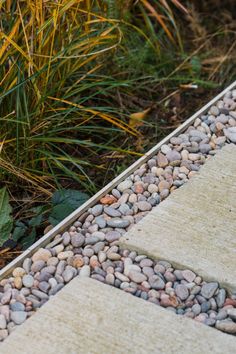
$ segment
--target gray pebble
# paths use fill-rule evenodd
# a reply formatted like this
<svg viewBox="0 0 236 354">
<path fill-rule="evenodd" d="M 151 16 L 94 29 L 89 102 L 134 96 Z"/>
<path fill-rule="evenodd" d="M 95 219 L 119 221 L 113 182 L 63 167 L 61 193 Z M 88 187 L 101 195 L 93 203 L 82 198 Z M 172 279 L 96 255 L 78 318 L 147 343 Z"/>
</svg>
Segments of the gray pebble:
<svg viewBox="0 0 236 354">
<path fill-rule="evenodd" d="M 75 269 L 73 267 L 69 266 L 68 265 L 62 274 L 62 276 L 65 282 L 67 283 L 74 277 L 75 273 Z"/>
<path fill-rule="evenodd" d="M 118 210 L 117 210 L 110 206 L 104 208 L 104 212 L 108 215 L 112 217 L 119 217 L 121 216 L 121 212 Z"/>
<path fill-rule="evenodd" d="M 178 284 L 175 289 L 175 292 L 178 297 L 182 300 L 186 300 L 188 298 L 189 294 L 188 288 L 183 284 Z"/>
<path fill-rule="evenodd" d="M 96 217 L 102 214 L 103 210 L 103 206 L 102 204 L 98 204 L 96 205 L 91 209 L 91 213 Z"/>
<path fill-rule="evenodd" d="M 113 218 L 109 220 L 108 219 L 107 224 L 108 226 L 120 228 L 125 228 L 129 226 L 130 225 L 130 221 L 126 219 L 117 218 Z"/>
<path fill-rule="evenodd" d="M 127 179 L 128 180 L 125 180 L 118 185 L 117 187 L 118 191 L 123 192 L 126 190 L 131 188 L 133 184 L 132 181 Z"/>
<path fill-rule="evenodd" d="M 32 289 L 32 294 L 41 300 L 45 299 L 47 300 L 49 298 L 48 295 L 41 291 L 36 289 Z"/>
<path fill-rule="evenodd" d="M 25 269 L 26 273 L 29 273 L 31 269 L 32 261 L 30 258 L 26 258 L 23 263 L 23 268 Z"/>
<path fill-rule="evenodd" d="M 10 304 L 10 309 L 13 311 L 24 311 L 25 309 L 24 303 L 23 305 L 21 302 L 17 301 L 14 303 Z"/>
<path fill-rule="evenodd" d="M 25 287 L 30 288 L 33 286 L 34 280 L 33 276 L 32 276 L 28 274 L 26 275 L 24 275 L 22 279 L 22 282 Z"/>
<path fill-rule="evenodd" d="M 45 265 L 45 262 L 42 260 L 38 260 L 34 262 L 31 267 L 31 271 L 36 273 L 37 272 L 41 270 Z"/>
<path fill-rule="evenodd" d="M 201 290 L 201 294 L 204 298 L 209 299 L 213 296 L 218 288 L 218 283 L 216 282 L 209 282 L 211 283 L 207 283 L 203 285 Z"/>
<path fill-rule="evenodd" d="M 217 305 L 219 308 L 223 306 L 226 298 L 226 293 L 225 289 L 220 289 L 216 297 L 216 301 Z"/>
<path fill-rule="evenodd" d="M 27 313 L 23 311 L 15 311 L 11 312 L 11 319 L 16 325 L 20 325 L 21 324 L 25 321 L 27 317 Z"/>
<path fill-rule="evenodd" d="M 113 242 L 119 239 L 121 236 L 120 232 L 116 231 L 108 231 L 110 232 L 106 233 L 105 239 L 109 242 Z"/>
<path fill-rule="evenodd" d="M 89 265 L 85 265 L 80 269 L 79 276 L 85 278 L 86 278 L 90 276 L 90 267 Z"/>
<path fill-rule="evenodd" d="M 159 276 L 154 274 L 155 275 L 150 276 L 148 281 L 151 287 L 156 290 L 160 290 L 165 288 L 165 283 L 163 279 Z"/>
<path fill-rule="evenodd" d="M 140 201 L 136 203 L 137 206 L 140 211 L 148 211 L 152 209 L 152 208 L 151 204 L 145 201 Z"/>
<path fill-rule="evenodd" d="M 72 246 L 76 248 L 80 247 L 84 244 L 85 240 L 85 238 L 81 233 L 78 233 L 74 234 L 71 238 L 71 242 Z"/>
</svg>

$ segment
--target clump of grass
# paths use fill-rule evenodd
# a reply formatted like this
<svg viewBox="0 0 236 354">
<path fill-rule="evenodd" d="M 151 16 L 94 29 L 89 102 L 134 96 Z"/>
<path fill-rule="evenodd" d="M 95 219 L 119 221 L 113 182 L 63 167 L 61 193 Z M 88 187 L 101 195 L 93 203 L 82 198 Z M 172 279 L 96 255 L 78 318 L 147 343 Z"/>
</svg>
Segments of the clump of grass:
<svg viewBox="0 0 236 354">
<path fill-rule="evenodd" d="M 114 95 L 118 92 L 131 92 L 137 78 L 131 75 L 129 79 L 109 66 L 109 62 L 120 60 L 120 53 L 130 56 L 130 50 L 126 51 L 127 42 L 125 37 L 129 30 L 140 40 L 145 41 L 146 52 L 152 52 L 153 57 L 160 55 L 159 38 L 150 40 L 138 26 L 138 22 L 126 22 L 135 5 L 132 1 L 115 2 L 63 0 L 55 2 L 31 1 L 25 2 L 14 0 L 1 1 L 0 44 L 0 116 L 1 122 L 0 145 L 0 169 L 1 178 L 9 187 L 21 184 L 25 190 L 36 190 L 50 196 L 52 189 L 60 187 L 61 183 L 72 179 L 92 194 L 97 188 L 86 172 L 90 169 L 97 169 L 101 171 L 104 167 L 102 162 L 97 158 L 102 151 L 115 151 L 131 154 L 139 154 L 128 150 L 119 142 L 127 135 L 138 136 L 139 132 L 128 125 L 128 112 L 124 113 L 112 104 Z M 142 0 L 139 5 L 139 14 L 148 22 L 148 16 L 144 13 L 144 8 L 154 15 L 163 33 L 172 41 L 174 38 L 168 27 L 169 23 L 173 23 L 171 9 L 166 5 L 160 5 L 155 2 L 164 15 L 164 20 L 149 2 Z M 139 56 L 139 61 L 143 62 L 143 56 Z M 112 77 L 106 74 L 110 71 Z M 115 143 L 118 137 L 119 144 Z"/>
<path fill-rule="evenodd" d="M 184 18 L 187 11 L 178 0 L 166 1 L 149 0 L 131 1 L 92 1 L 60 0 L 56 2 L 7 0 L 0 3 L 0 116 L 1 123 L 0 140 L 0 171 L 1 183 L 13 190 L 15 186 L 28 193 L 40 193 L 50 196 L 54 189 L 69 185 L 74 181 L 78 187 L 92 194 L 102 185 L 95 183 L 91 175 L 98 174 L 104 175 L 107 165 L 101 157 L 106 154 L 141 155 L 131 147 L 130 138 L 139 141 L 141 133 L 129 124 L 129 115 L 133 112 L 151 105 L 160 99 L 160 92 L 166 92 L 166 87 L 178 88 L 181 83 L 192 82 L 209 85 L 202 76 L 201 58 L 197 49 L 189 55 L 184 52 L 184 47 L 179 28 L 180 18 Z"/>
</svg>

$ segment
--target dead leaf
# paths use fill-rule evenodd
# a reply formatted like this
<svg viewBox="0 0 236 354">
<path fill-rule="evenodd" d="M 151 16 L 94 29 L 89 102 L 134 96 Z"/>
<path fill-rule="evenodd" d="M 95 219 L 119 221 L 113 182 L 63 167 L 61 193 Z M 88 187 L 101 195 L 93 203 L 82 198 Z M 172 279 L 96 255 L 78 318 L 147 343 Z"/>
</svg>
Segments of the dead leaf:
<svg viewBox="0 0 236 354">
<path fill-rule="evenodd" d="M 140 112 L 134 113 L 130 115 L 129 125 L 131 128 L 135 128 L 143 124 L 143 121 L 146 117 L 149 112 L 150 112 L 151 108 L 152 107 L 150 107 L 145 110 Z"/>
</svg>

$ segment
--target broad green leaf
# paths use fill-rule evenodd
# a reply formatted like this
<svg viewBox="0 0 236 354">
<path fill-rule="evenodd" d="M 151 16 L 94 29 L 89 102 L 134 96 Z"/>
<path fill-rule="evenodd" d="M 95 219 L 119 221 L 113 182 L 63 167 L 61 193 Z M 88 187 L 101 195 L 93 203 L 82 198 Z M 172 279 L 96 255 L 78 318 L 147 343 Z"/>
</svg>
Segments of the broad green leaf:
<svg viewBox="0 0 236 354">
<path fill-rule="evenodd" d="M 88 200 L 89 196 L 85 193 L 75 190 L 59 190 L 54 193 L 52 199 L 52 205 L 53 205 L 51 213 L 49 217 L 49 222 L 54 226 L 56 225 L 71 213 L 77 208 L 83 204 L 84 202 Z"/>
<path fill-rule="evenodd" d="M 23 250 L 25 250 L 29 247 L 35 242 L 36 238 L 36 230 L 34 226 L 32 229 L 32 230 L 29 235 L 28 235 L 22 239 L 22 246 Z"/>
<path fill-rule="evenodd" d="M 84 203 L 90 197 L 85 193 L 81 192 L 77 190 L 68 189 L 64 190 L 63 189 L 55 192 L 52 197 L 52 204 L 55 205 L 64 203 L 72 205 L 76 208 Z"/>
<path fill-rule="evenodd" d="M 36 216 L 31 218 L 28 223 L 30 225 L 28 226 L 32 226 L 34 227 L 38 226 L 42 223 L 43 217 L 43 215 L 41 214 L 37 215 Z"/>
<path fill-rule="evenodd" d="M 27 228 L 23 223 L 23 226 L 19 226 L 15 227 L 12 235 L 13 240 L 17 242 L 21 237 L 23 237 L 26 232 Z"/>
<path fill-rule="evenodd" d="M 10 236 L 13 224 L 13 219 L 11 215 L 12 208 L 11 207 L 9 203 L 9 199 L 6 187 L 3 187 L 0 191 L 0 248 L 4 243 Z"/>
</svg>

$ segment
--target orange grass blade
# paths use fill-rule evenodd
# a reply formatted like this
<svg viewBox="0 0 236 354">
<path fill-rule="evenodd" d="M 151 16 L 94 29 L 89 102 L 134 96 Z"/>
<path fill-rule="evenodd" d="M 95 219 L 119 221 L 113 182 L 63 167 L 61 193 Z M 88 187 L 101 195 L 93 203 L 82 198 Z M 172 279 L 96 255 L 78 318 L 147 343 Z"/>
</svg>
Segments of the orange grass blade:
<svg viewBox="0 0 236 354">
<path fill-rule="evenodd" d="M 173 43 L 175 42 L 173 37 L 166 25 L 162 18 L 157 12 L 153 6 L 146 0 L 141 0 L 141 2 L 152 14 L 157 20 L 160 24 L 166 33 L 169 38 Z"/>
</svg>

